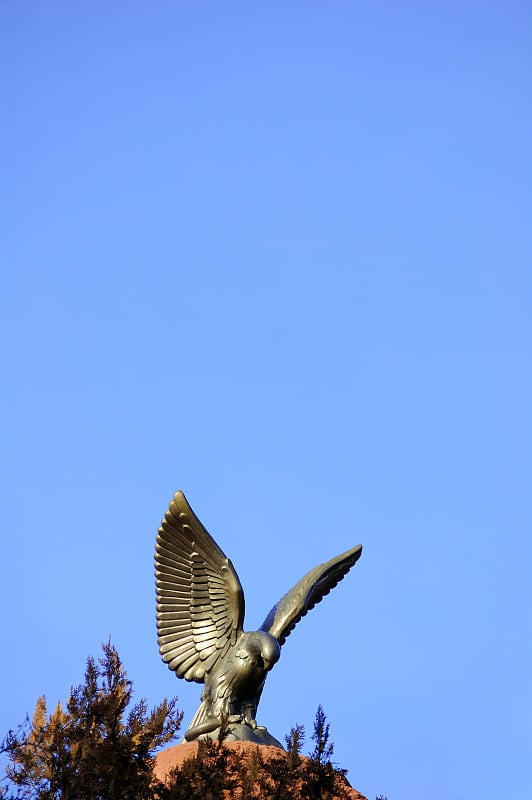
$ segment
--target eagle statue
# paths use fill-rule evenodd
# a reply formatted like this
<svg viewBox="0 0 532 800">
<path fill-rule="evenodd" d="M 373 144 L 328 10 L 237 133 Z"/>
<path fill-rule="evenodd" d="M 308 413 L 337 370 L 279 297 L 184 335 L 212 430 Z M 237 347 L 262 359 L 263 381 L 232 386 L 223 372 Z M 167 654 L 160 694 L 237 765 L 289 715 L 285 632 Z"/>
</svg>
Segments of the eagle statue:
<svg viewBox="0 0 532 800">
<path fill-rule="evenodd" d="M 281 746 L 256 720 L 256 712 L 267 674 L 279 659 L 282 645 L 299 620 L 339 583 L 361 556 L 362 546 L 358 545 L 308 572 L 271 610 L 258 631 L 244 632 L 244 595 L 240 581 L 232 564 L 193 512 L 183 493 L 178 490 L 173 498 L 158 531 L 155 556 L 158 643 L 162 659 L 178 677 L 204 684 L 200 705 L 185 735 L 186 742 L 202 738 L 216 738 L 223 724 L 227 738 L 248 740 Z"/>
</svg>

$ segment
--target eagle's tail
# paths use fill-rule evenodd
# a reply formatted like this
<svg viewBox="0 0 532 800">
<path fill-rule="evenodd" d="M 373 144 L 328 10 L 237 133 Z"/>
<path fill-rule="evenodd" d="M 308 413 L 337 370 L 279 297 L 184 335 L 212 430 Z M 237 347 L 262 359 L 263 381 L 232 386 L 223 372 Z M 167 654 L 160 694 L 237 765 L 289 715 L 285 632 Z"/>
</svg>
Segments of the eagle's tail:
<svg viewBox="0 0 532 800">
<path fill-rule="evenodd" d="M 189 726 L 184 737 L 186 741 L 192 741 L 202 734 L 211 732 L 220 727 L 221 721 L 216 717 L 209 715 L 210 703 L 204 700 L 202 701 Z"/>
</svg>

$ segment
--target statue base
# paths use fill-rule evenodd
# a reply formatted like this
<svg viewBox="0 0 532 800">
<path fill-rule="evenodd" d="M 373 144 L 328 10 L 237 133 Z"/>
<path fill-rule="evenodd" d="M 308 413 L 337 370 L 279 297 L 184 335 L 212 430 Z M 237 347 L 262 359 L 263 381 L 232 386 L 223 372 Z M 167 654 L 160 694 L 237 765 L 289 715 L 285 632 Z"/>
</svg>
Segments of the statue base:
<svg viewBox="0 0 532 800">
<path fill-rule="evenodd" d="M 243 723 L 229 723 L 227 733 L 223 740 L 225 742 L 246 741 L 261 745 L 273 746 L 284 750 L 283 745 L 269 733 L 265 726 L 258 726 L 253 729 L 250 725 Z M 219 726 L 213 730 L 200 733 L 192 739 L 182 739 L 181 744 L 190 741 L 211 740 L 218 741 L 219 731 Z"/>
</svg>

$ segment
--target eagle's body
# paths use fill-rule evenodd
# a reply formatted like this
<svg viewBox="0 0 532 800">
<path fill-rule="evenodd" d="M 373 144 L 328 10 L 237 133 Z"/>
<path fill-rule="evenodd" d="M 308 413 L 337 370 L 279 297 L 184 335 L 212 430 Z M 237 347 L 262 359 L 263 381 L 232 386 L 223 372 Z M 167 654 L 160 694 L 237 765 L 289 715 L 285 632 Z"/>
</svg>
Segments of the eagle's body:
<svg viewBox="0 0 532 800">
<path fill-rule="evenodd" d="M 281 646 L 297 622 L 337 584 L 360 557 L 362 546 L 358 546 L 307 573 L 271 610 L 258 632 L 243 632 L 244 598 L 241 584 L 232 565 L 194 514 L 182 492 L 176 492 L 159 530 L 155 555 L 157 586 L 157 628 L 161 655 L 170 668 L 180 677 L 205 684 L 201 697 L 201 703 L 185 736 L 188 741 L 206 735 L 219 728 L 223 720 L 256 729 L 256 711 L 267 674 L 280 657 Z"/>
<path fill-rule="evenodd" d="M 256 728 L 256 710 L 268 672 L 280 657 L 280 648 L 275 639 L 263 631 L 255 633 L 242 633 L 239 639 L 222 663 L 207 676 L 201 698 L 201 704 L 190 725 L 186 735 L 187 740 L 195 738 L 195 731 L 200 726 L 210 727 L 211 722 L 218 727 L 219 720 L 224 716 Z"/>
</svg>

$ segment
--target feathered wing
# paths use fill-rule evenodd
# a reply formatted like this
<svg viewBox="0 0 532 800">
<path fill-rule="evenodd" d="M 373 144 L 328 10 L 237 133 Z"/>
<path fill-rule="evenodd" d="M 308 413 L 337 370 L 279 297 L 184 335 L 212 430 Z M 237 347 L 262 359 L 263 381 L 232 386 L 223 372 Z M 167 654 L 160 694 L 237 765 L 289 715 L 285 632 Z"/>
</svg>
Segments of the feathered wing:
<svg viewBox="0 0 532 800">
<path fill-rule="evenodd" d="M 182 492 L 178 491 L 171 502 L 158 531 L 155 558 L 158 642 L 162 658 L 178 676 L 190 681 L 203 682 L 206 675 L 219 659 L 223 658 L 242 632 L 244 613 L 244 595 L 238 576 L 231 563 L 195 515 Z"/>
<path fill-rule="evenodd" d="M 278 640 L 280 645 L 283 645 L 287 637 L 302 617 L 339 583 L 360 557 L 362 550 L 362 544 L 353 548 L 308 572 L 271 610 L 262 625 L 261 630 L 268 632 Z"/>
</svg>

